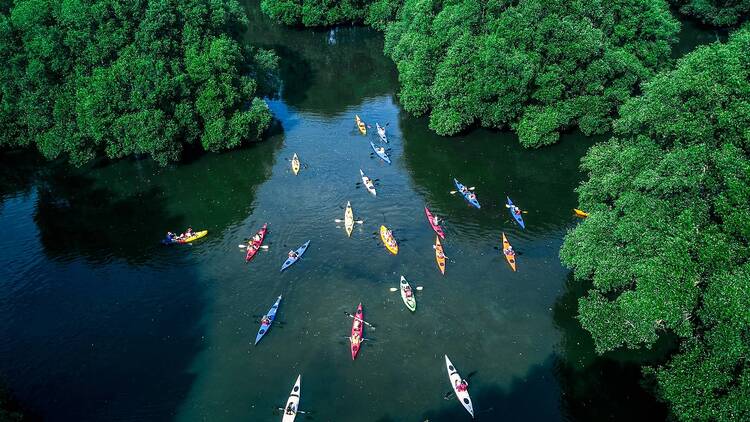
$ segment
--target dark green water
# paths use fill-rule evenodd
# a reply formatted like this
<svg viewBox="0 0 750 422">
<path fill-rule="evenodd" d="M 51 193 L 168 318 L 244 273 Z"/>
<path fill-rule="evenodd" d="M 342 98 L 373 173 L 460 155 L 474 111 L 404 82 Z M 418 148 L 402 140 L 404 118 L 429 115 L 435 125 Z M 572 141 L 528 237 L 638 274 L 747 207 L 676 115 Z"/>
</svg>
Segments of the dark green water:
<svg viewBox="0 0 750 422">
<path fill-rule="evenodd" d="M 270 103 L 280 123 L 269 141 L 226 154 L 209 154 L 163 170 L 146 161 L 126 161 L 77 171 L 40 163 L 25 154 L 4 154 L 0 175 L 0 223 L 6 229 L 0 243 L 0 381 L 26 410 L 47 420 L 161 420 L 260 421 L 281 419 L 271 411 L 284 403 L 297 374 L 302 374 L 302 409 L 312 410 L 317 421 L 442 421 L 469 419 L 457 400 L 442 400 L 449 387 L 442 354 L 448 354 L 464 375 L 474 372 L 469 383 L 478 420 L 543 421 L 662 420 L 666 412 L 639 385 L 638 363 L 653 356 L 622 354 L 595 357 L 590 340 L 575 321 L 576 302 L 586 287 L 571 282 L 557 255 L 563 236 L 574 224 L 575 188 L 581 180 L 577 162 L 595 140 L 569 133 L 560 144 L 540 150 L 522 150 L 512 135 L 481 130 L 456 138 L 439 138 L 427 130 L 426 120 L 409 117 L 396 104 L 397 77 L 391 62 L 382 56 L 382 35 L 364 28 L 341 28 L 330 32 L 279 28 L 258 15 L 257 4 L 251 2 L 251 41 L 277 50 L 283 59 L 283 92 Z M 393 166 L 371 158 L 369 143 L 376 135 L 360 136 L 354 127 L 355 112 L 371 124 L 388 122 Z M 353 363 L 346 339 L 352 322 L 344 315 L 361 302 L 367 319 L 378 327 Z M 431 246 L 435 237 L 424 217 L 424 205 L 445 218 L 447 273 L 439 275 Z M 268 221 L 270 250 L 246 265 L 237 245 Z M 166 230 L 181 230 L 188 225 L 209 231 L 209 237 L 190 246 L 166 248 L 157 243 Z M 252 347 L 259 314 L 265 312 L 280 293 L 284 295 L 278 318 L 285 325 L 274 327 L 258 346 Z M 400 275 L 423 287 L 415 314 L 410 314 L 390 287 L 396 286 Z M 382 223 L 394 229 L 402 248 L 397 256 L 389 255 L 372 235 Z M 348 238 L 335 222 L 348 200 L 364 223 Z M 496 249 L 503 231 L 520 253 L 517 273 L 512 273 Z M 482 209 L 472 209 L 459 197 L 451 195 L 453 177 L 475 187 Z M 525 232 L 511 223 L 502 202 L 507 193 L 528 212 Z M 288 249 L 308 240 L 312 243 L 303 259 L 283 274 L 278 271 Z M 361 169 L 380 182 L 376 199 L 355 186 Z M 290 172 L 288 160 L 296 151 L 305 166 L 297 177 Z"/>
</svg>

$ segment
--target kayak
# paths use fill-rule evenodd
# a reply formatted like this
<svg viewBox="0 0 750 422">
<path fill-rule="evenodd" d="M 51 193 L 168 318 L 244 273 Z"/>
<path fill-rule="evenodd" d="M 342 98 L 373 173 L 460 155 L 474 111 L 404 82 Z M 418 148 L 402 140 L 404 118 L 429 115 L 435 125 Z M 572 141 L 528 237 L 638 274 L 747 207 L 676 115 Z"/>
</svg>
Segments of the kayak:
<svg viewBox="0 0 750 422">
<path fill-rule="evenodd" d="M 388 143 L 388 141 L 385 132 L 385 128 L 380 126 L 376 121 L 376 126 L 377 132 L 379 137 L 383 142 Z"/>
<path fill-rule="evenodd" d="M 511 215 L 519 225 L 522 229 L 525 229 L 525 225 L 521 214 L 518 214 L 514 213 L 512 208 L 514 204 L 513 203 L 510 198 L 506 196 L 507 200 L 507 206 Z"/>
<path fill-rule="evenodd" d="M 364 324 L 363 312 L 361 303 L 359 303 L 356 312 L 354 316 L 353 321 L 350 340 L 351 346 L 350 345 L 352 360 L 356 360 L 355 359 L 360 349 L 363 336 Z M 356 334 L 357 338 L 355 341 L 355 335 Z"/>
<path fill-rule="evenodd" d="M 439 225 L 440 224 L 435 224 L 433 215 L 431 213 L 427 207 L 425 205 L 425 213 L 428 219 L 428 221 L 432 228 L 440 238 L 445 238 L 444 233 L 442 229 Z"/>
<path fill-rule="evenodd" d="M 385 246 L 388 251 L 395 255 L 398 253 L 398 245 L 390 230 L 385 226 L 381 224 L 380 231 L 381 238 Z"/>
<path fill-rule="evenodd" d="M 377 195 L 374 185 L 373 181 L 367 176 L 364 173 L 360 168 L 360 172 L 363 183 L 366 188 L 373 196 Z"/>
<path fill-rule="evenodd" d="M 406 306 L 411 312 L 415 312 L 416 308 L 416 300 L 414 291 L 411 287 L 407 281 L 404 276 L 401 276 L 400 283 L 400 293 L 403 301 Z M 411 291 L 411 295 L 407 297 L 407 291 Z"/>
<path fill-rule="evenodd" d="M 345 212 L 345 217 L 344 221 L 346 233 L 350 237 L 353 229 L 354 223 L 353 213 L 352 208 L 349 201 L 348 200 Z"/>
<path fill-rule="evenodd" d="M 268 324 L 261 323 L 261 325 L 255 339 L 255 345 L 259 344 L 258 343 L 271 327 L 276 315 L 282 296 L 279 296 L 274 304 L 270 309 L 266 315 L 270 321 Z"/>
<path fill-rule="evenodd" d="M 382 148 L 378 149 L 371 141 L 370 143 L 372 148 L 375 152 L 381 159 L 389 164 L 391 164 L 391 160 L 385 152 L 384 148 Z"/>
<path fill-rule="evenodd" d="M 453 365 L 449 358 L 445 354 L 445 361 L 449 377 L 450 383 L 454 391 L 455 395 L 467 411 L 471 414 L 472 418 L 474 417 L 473 409 L 471 399 L 469 395 L 468 391 L 459 392 L 456 385 L 463 380 Z"/>
<path fill-rule="evenodd" d="M 463 196 L 469 204 L 479 209 L 480 205 L 477 199 L 475 194 L 468 190 L 465 194 L 462 190 L 465 186 L 461 184 L 458 180 L 454 178 L 454 182 L 458 190 Z"/>
<path fill-rule="evenodd" d="M 188 237 L 183 239 L 165 239 L 161 242 L 166 245 L 175 244 L 183 244 L 190 243 L 196 240 L 206 236 L 208 232 L 207 230 L 202 230 L 204 231 L 193 232 L 193 236 Z"/>
<path fill-rule="evenodd" d="M 300 399 L 301 387 L 301 375 L 299 375 L 290 393 L 290 395 L 286 405 L 283 410 L 283 415 L 282 422 L 293 422 L 295 419 L 298 412 L 298 408 Z"/>
<path fill-rule="evenodd" d="M 295 152 L 291 161 L 291 167 L 294 174 L 295 175 L 297 175 L 300 169 L 300 162 L 298 157 L 296 153 Z"/>
<path fill-rule="evenodd" d="M 260 240 L 256 241 L 252 241 L 248 242 L 248 246 L 253 246 L 254 248 L 247 247 L 246 262 L 248 262 L 253 259 L 253 258 L 257 253 L 264 240 L 267 230 L 267 223 L 262 226 L 262 227 L 257 233 L 258 236 L 260 236 Z"/>
<path fill-rule="evenodd" d="M 296 250 L 297 256 L 293 258 L 289 257 L 283 264 L 280 271 L 283 271 L 290 266 L 299 260 L 305 252 L 309 245 L 310 241 L 309 240 L 299 248 Z"/>
<path fill-rule="evenodd" d="M 575 214 L 579 217 L 584 218 L 588 217 L 589 215 L 588 213 L 583 211 L 579 209 L 574 209 Z"/>
<path fill-rule="evenodd" d="M 438 267 L 441 272 L 441 274 L 445 274 L 446 260 L 442 246 L 438 236 L 436 236 L 435 247 L 435 252 L 436 260 Z"/>
<path fill-rule="evenodd" d="M 365 124 L 360 118 L 358 115 L 355 115 L 355 117 L 356 123 L 360 132 L 364 135 L 366 135 L 367 129 Z"/>
<path fill-rule="evenodd" d="M 502 233 L 503 249 L 503 254 L 511 267 L 513 271 L 516 271 L 516 263 L 515 254 L 511 255 L 507 255 L 505 252 L 509 249 L 511 248 L 511 246 L 507 239 L 505 233 Z"/>
</svg>

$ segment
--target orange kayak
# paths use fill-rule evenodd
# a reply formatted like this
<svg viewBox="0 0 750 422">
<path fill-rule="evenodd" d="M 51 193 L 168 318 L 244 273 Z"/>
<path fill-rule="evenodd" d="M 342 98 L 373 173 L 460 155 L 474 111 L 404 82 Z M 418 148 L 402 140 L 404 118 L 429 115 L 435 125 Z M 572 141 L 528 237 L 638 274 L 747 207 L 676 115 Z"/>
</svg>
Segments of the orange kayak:
<svg viewBox="0 0 750 422">
<path fill-rule="evenodd" d="M 516 271 L 516 266 L 515 251 L 513 251 L 511 246 L 507 239 L 506 235 L 503 232 L 502 236 L 503 244 L 503 254 L 511 267 L 513 271 Z M 509 255 L 508 251 L 512 252 Z"/>
<path fill-rule="evenodd" d="M 578 217 L 585 218 L 589 216 L 589 214 L 579 209 L 574 209 L 575 215 Z"/>
<path fill-rule="evenodd" d="M 381 238 L 385 246 L 388 251 L 395 255 L 398 253 L 398 245 L 390 230 L 381 224 L 380 231 Z"/>
<path fill-rule="evenodd" d="M 441 244 L 439 236 L 436 236 L 435 247 L 435 255 L 437 264 L 441 274 L 445 273 L 446 262 L 446 258 L 444 254 L 442 245 Z"/>
</svg>

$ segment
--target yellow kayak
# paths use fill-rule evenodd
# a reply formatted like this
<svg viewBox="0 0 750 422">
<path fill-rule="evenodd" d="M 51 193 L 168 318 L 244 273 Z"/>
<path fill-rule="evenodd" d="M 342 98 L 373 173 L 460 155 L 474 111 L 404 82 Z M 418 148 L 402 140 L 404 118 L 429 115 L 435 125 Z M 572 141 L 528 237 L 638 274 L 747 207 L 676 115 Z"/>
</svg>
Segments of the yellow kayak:
<svg viewBox="0 0 750 422">
<path fill-rule="evenodd" d="M 295 153 L 291 161 L 291 167 L 294 174 L 297 175 L 300 169 L 300 162 L 298 157 L 296 153 Z"/>
<path fill-rule="evenodd" d="M 167 239 L 163 240 L 162 243 L 167 244 L 183 244 L 190 243 L 207 235 L 208 231 L 204 229 L 204 231 L 193 232 L 193 236 L 181 239 L 177 238 Z"/>
<path fill-rule="evenodd" d="M 367 131 L 366 125 L 365 124 L 360 118 L 358 115 L 355 115 L 355 117 L 356 123 L 360 132 L 364 135 L 366 135 Z"/>
<path fill-rule="evenodd" d="M 440 271 L 442 275 L 445 273 L 446 263 L 446 258 L 440 240 L 438 236 L 436 236 L 435 247 L 435 251 L 436 261 Z"/>
<path fill-rule="evenodd" d="M 345 222 L 345 229 L 348 236 L 350 237 L 353 229 L 354 223 L 353 213 L 352 208 L 349 201 L 348 201 L 346 206 L 344 224 Z"/>
<path fill-rule="evenodd" d="M 589 215 L 588 213 L 583 211 L 579 209 L 574 209 L 575 215 L 579 217 L 584 218 L 588 217 Z"/>
<path fill-rule="evenodd" d="M 512 248 L 506 237 L 505 233 L 502 233 L 503 254 L 514 272 L 516 271 L 516 266 L 515 253 Z"/>
<path fill-rule="evenodd" d="M 390 230 L 381 224 L 380 231 L 381 238 L 385 246 L 388 251 L 395 255 L 398 253 L 398 245 Z"/>
</svg>

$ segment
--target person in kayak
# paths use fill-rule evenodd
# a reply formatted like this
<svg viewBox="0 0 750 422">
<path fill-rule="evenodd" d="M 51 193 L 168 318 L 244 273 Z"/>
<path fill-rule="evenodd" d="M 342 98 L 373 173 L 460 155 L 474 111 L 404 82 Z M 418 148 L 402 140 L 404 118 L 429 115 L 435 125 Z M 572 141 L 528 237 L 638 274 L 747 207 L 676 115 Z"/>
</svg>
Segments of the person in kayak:
<svg viewBox="0 0 750 422">
<path fill-rule="evenodd" d="M 176 234 L 171 232 L 172 231 L 168 231 L 166 236 L 166 240 L 171 242 L 176 240 L 177 236 Z"/>
<path fill-rule="evenodd" d="M 297 252 L 290 250 L 288 254 L 288 257 L 291 259 L 296 259 L 298 256 Z"/>
<path fill-rule="evenodd" d="M 412 297 L 413 292 L 410 286 L 405 286 L 404 288 L 405 296 L 408 298 Z"/>
<path fill-rule="evenodd" d="M 457 380 L 455 386 L 457 391 L 460 392 L 464 392 L 468 390 L 468 382 L 464 379 L 463 379 L 460 381 Z"/>
<path fill-rule="evenodd" d="M 511 212 L 515 215 L 520 215 L 522 214 L 522 210 L 518 207 L 514 205 L 512 205 L 510 206 Z"/>
<path fill-rule="evenodd" d="M 265 325 L 266 326 L 271 324 L 271 322 L 270 318 L 266 315 L 261 319 L 261 325 Z"/>
<path fill-rule="evenodd" d="M 353 345 L 357 345 L 361 342 L 360 337 L 358 332 L 355 332 L 351 337 L 351 342 Z"/>
<path fill-rule="evenodd" d="M 470 200 L 474 200 L 476 197 L 477 196 L 473 193 L 469 193 L 467 196 Z"/>
<path fill-rule="evenodd" d="M 287 407 L 285 411 L 286 414 L 289 415 L 293 415 L 295 414 L 295 410 L 292 402 L 290 402 Z"/>
<path fill-rule="evenodd" d="M 447 258 L 444 254 L 442 250 L 442 249 L 438 250 L 437 250 L 436 254 L 439 259 L 445 259 Z"/>
<path fill-rule="evenodd" d="M 254 235 L 251 239 L 252 242 L 257 242 L 261 240 L 261 239 L 260 235 L 256 233 L 256 235 Z"/>
<path fill-rule="evenodd" d="M 506 256 L 513 257 L 515 256 L 515 252 L 512 247 L 513 246 L 508 245 L 507 249 L 503 249 L 505 250 L 503 251 Z"/>
</svg>

